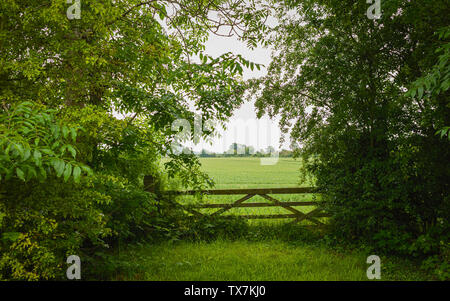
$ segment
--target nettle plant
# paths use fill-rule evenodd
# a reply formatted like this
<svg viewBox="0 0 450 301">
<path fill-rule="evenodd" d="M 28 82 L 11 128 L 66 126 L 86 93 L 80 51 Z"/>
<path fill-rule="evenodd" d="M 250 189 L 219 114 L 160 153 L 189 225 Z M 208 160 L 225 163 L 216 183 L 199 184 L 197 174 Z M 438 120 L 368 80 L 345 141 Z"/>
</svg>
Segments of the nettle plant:
<svg viewBox="0 0 450 301">
<path fill-rule="evenodd" d="M 8 180 L 16 176 L 24 182 L 33 179 L 44 181 L 49 173 L 54 172 L 57 177 L 62 177 L 66 183 L 71 176 L 75 182 L 79 182 L 82 173 L 91 173 L 90 167 L 76 161 L 77 149 L 71 144 L 76 142 L 77 131 L 82 128 L 70 127 L 60 122 L 55 121 L 56 110 L 49 109 L 31 102 L 23 102 L 9 107 L 4 107 L 0 115 L 0 180 L 4 179 Z"/>
</svg>

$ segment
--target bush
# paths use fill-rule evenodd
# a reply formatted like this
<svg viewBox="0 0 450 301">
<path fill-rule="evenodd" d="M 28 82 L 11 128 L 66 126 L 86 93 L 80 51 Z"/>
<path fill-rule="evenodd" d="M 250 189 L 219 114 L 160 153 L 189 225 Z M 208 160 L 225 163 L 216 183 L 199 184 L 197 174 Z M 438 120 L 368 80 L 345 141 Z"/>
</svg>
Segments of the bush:
<svg viewBox="0 0 450 301">
<path fill-rule="evenodd" d="M 45 185 L 34 180 L 24 183 L 20 180 L 16 179 L 3 182 L 0 200 L 0 210 L 2 214 L 0 228 L 2 235 L 0 243 L 1 256 L 0 261 L 0 277 L 4 279 L 25 280 L 64 279 L 65 261 L 68 256 L 74 254 L 84 258 L 88 255 L 89 249 L 105 246 L 103 239 L 112 233 L 106 226 L 106 219 L 96 205 L 109 200 L 89 187 L 87 182 L 82 180 L 80 184 L 70 183 L 64 183 L 54 178 L 48 178 Z M 90 248 L 81 248 L 87 246 Z"/>
<path fill-rule="evenodd" d="M 111 232 L 105 225 L 105 220 L 100 210 L 95 205 L 108 200 L 91 188 L 82 176 L 82 170 L 91 175 L 91 170 L 76 158 L 77 152 L 75 144 L 78 129 L 55 119 L 56 110 L 49 110 L 42 106 L 29 102 L 22 102 L 2 111 L 0 117 L 0 240 L 0 279 L 28 280 L 51 279 L 63 277 L 61 270 L 66 257 L 71 254 L 81 255 L 81 246 L 87 242 L 94 246 L 101 245 L 102 239 Z"/>
<path fill-rule="evenodd" d="M 249 227 L 246 220 L 238 217 L 212 216 L 205 215 L 200 217 L 186 216 L 182 221 L 184 231 L 180 234 L 183 239 L 210 241 L 220 238 L 229 239 L 237 239 L 242 237 L 248 233 Z"/>
<path fill-rule="evenodd" d="M 108 262 L 102 262 L 101 256 L 109 247 L 116 246 L 120 241 L 135 242 L 152 236 L 162 236 L 159 226 L 168 220 L 158 211 L 159 205 L 155 195 L 143 191 L 142 179 L 144 174 L 152 173 L 156 178 L 160 177 L 157 152 L 151 147 L 147 132 L 137 125 L 124 126 L 127 122 L 113 118 L 105 112 L 88 107 L 66 111 L 63 117 L 56 118 L 56 111 L 30 102 L 24 102 L 10 107 L 0 115 L 0 279 L 22 280 L 65 279 L 65 260 L 70 255 L 77 255 L 94 271 L 108 266 Z"/>
<path fill-rule="evenodd" d="M 339 151 L 330 151 L 323 154 L 320 160 L 310 160 L 306 168 L 317 176 L 317 184 L 324 194 L 323 205 L 333 216 L 331 220 L 332 237 L 340 243 L 367 245 L 373 250 L 381 254 L 412 256 L 419 258 L 442 258 L 450 239 L 449 235 L 450 201 L 447 195 L 448 185 L 446 179 L 450 177 L 450 169 L 435 159 L 439 156 L 446 162 L 450 155 L 445 141 L 436 136 L 425 138 L 411 138 L 421 147 L 407 147 L 408 140 L 388 146 L 380 147 L 379 152 L 372 156 L 368 156 L 368 146 L 364 136 L 348 135 L 339 138 L 348 141 L 344 144 L 353 147 Z M 357 158 L 355 154 L 366 154 Z M 389 147 L 393 150 L 388 152 Z"/>
</svg>

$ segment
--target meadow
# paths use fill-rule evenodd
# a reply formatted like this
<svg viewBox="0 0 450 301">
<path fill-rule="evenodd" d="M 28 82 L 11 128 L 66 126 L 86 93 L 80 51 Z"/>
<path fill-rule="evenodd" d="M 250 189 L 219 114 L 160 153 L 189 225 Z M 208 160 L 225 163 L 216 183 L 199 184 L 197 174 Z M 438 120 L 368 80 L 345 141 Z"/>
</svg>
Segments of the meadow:
<svg viewBox="0 0 450 301">
<path fill-rule="evenodd" d="M 282 220 L 249 220 L 250 230 L 241 239 L 218 239 L 211 241 L 179 241 L 129 247 L 118 254 L 118 260 L 136 268 L 124 273 L 117 273 L 115 280 L 209 281 L 252 281 L 347 280 L 351 281 L 368 280 L 366 274 L 367 265 L 366 261 L 369 251 L 330 248 L 319 241 L 317 231 L 307 230 L 300 225 L 291 225 L 287 224 L 291 219 Z M 215 189 L 242 188 L 301 187 L 299 179 L 300 162 L 289 158 L 280 158 L 277 165 L 261 166 L 258 158 L 200 158 L 203 168 L 216 182 Z M 421 272 L 416 263 L 393 257 L 382 257 L 382 280 L 429 280 L 429 276 Z M 287 213 L 284 209 L 276 207 L 264 208 L 236 208 L 229 212 L 236 214 L 262 214 Z M 280 201 L 298 200 L 312 200 L 314 195 L 276 195 Z M 209 196 L 203 202 L 231 202 L 240 196 Z M 305 212 L 311 211 L 313 207 L 295 207 Z M 180 202 L 188 203 L 194 200 L 183 197 Z M 261 198 L 253 198 L 248 201 L 266 201 Z M 214 209 L 203 209 L 203 213 Z"/>
<path fill-rule="evenodd" d="M 209 174 L 215 182 L 215 189 L 240 188 L 261 188 L 284 187 L 300 187 L 299 169 L 301 165 L 300 161 L 290 158 L 279 158 L 277 163 L 273 165 L 261 165 L 260 158 L 244 157 L 230 157 L 228 158 L 200 158 L 203 170 Z"/>
<path fill-rule="evenodd" d="M 229 158 L 200 158 L 203 170 L 214 180 L 215 184 L 214 189 L 226 189 L 267 188 L 278 188 L 311 186 L 311 182 L 301 183 L 299 170 L 301 166 L 301 162 L 291 158 L 279 158 L 277 163 L 273 165 L 261 165 L 260 158 L 244 157 L 233 157 Z M 264 207 L 260 208 L 234 208 L 224 213 L 224 215 L 273 214 L 289 214 L 290 212 L 280 207 Z M 190 203 L 194 202 L 205 203 L 231 203 L 245 195 L 216 195 L 214 196 L 206 196 L 201 200 L 195 200 L 192 198 L 184 196 L 179 198 L 179 203 Z M 310 201 L 317 200 L 320 196 L 311 194 L 286 194 L 282 195 L 271 195 L 281 201 Z M 273 219 L 269 220 L 251 220 L 248 222 L 252 224 L 265 223 L 282 223 L 292 220 L 284 219 Z M 255 196 L 245 202 L 253 202 L 264 203 L 270 202 L 259 196 Z M 306 213 L 315 208 L 311 206 L 295 206 L 294 208 L 302 212 Z M 218 209 L 202 209 L 202 213 L 212 213 Z M 305 220 L 303 223 L 308 224 Z"/>
</svg>

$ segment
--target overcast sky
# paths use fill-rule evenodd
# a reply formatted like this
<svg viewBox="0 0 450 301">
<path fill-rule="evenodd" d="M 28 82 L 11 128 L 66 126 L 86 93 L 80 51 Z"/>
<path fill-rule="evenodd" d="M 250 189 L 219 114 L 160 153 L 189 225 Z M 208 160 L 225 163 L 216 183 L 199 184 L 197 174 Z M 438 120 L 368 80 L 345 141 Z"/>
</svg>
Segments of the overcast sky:
<svg viewBox="0 0 450 301">
<path fill-rule="evenodd" d="M 239 109 L 235 110 L 234 114 L 227 124 L 227 129 L 219 131 L 221 137 L 212 139 L 212 144 L 201 142 L 195 146 L 191 145 L 195 151 L 199 151 L 203 148 L 215 152 L 222 152 L 228 149 L 231 143 L 236 142 L 242 144 L 254 146 L 255 150 L 264 149 L 272 145 L 275 149 L 279 149 L 280 131 L 278 127 L 278 120 L 270 120 L 267 115 L 258 120 L 256 114 L 253 100 L 250 102 L 245 102 Z M 251 50 L 247 47 L 245 43 L 241 42 L 235 37 L 224 37 L 216 36 L 211 34 L 206 46 L 206 53 L 214 57 L 216 57 L 228 52 L 235 54 L 241 54 L 245 59 L 267 66 L 271 63 L 271 50 L 261 47 Z M 266 74 L 266 68 L 257 71 L 256 67 L 253 71 L 244 67 L 243 75 L 245 80 L 247 79 L 260 77 Z M 288 143 L 285 143 L 282 147 L 288 149 Z"/>
</svg>

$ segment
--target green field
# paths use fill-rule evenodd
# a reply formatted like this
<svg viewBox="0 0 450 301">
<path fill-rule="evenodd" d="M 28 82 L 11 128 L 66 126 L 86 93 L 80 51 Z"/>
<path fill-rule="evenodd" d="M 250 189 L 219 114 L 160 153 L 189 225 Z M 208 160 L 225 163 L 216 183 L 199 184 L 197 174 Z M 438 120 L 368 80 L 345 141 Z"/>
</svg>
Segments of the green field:
<svg viewBox="0 0 450 301">
<path fill-rule="evenodd" d="M 261 165 L 260 158 L 199 158 L 204 171 L 208 173 L 214 180 L 216 184 L 215 188 L 219 189 L 236 188 L 261 188 L 284 187 L 300 187 L 299 170 L 301 166 L 300 161 L 289 158 L 279 158 L 277 163 L 273 165 Z"/>
<path fill-rule="evenodd" d="M 253 188 L 295 187 L 310 186 L 306 184 L 301 185 L 299 176 L 300 162 L 291 158 L 280 158 L 276 164 L 272 165 L 261 165 L 260 158 L 200 158 L 202 169 L 212 177 L 215 183 L 214 189 Z M 289 214 L 292 213 L 280 207 L 264 207 L 260 208 L 234 208 L 224 213 L 224 215 L 233 214 L 240 215 L 258 214 Z M 315 200 L 320 196 L 309 194 L 288 194 L 284 195 L 271 195 L 281 201 L 310 201 Z M 230 203 L 244 196 L 244 195 L 228 195 L 224 196 L 209 196 L 200 201 L 206 203 Z M 291 219 L 273 219 L 269 220 L 249 220 L 250 223 L 281 223 L 289 221 Z M 315 208 L 308 206 L 297 206 L 293 208 L 306 213 Z M 245 202 L 268 202 L 267 200 L 259 196 L 255 196 Z M 195 201 L 191 198 L 187 197 L 180 197 L 180 202 L 185 203 L 189 203 Z M 202 212 L 211 213 L 218 209 L 202 209 Z M 304 221 L 303 224 L 308 224 L 308 221 Z"/>
</svg>

